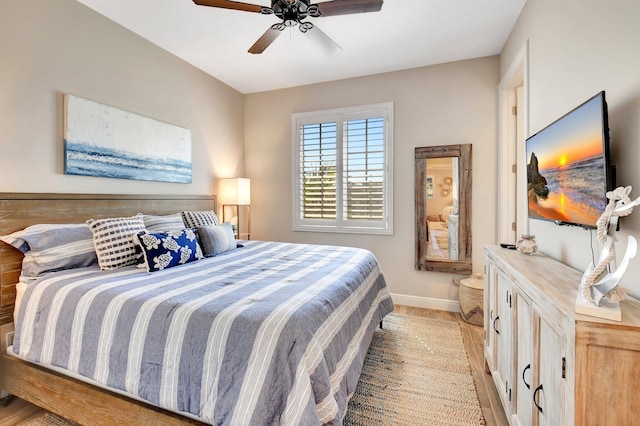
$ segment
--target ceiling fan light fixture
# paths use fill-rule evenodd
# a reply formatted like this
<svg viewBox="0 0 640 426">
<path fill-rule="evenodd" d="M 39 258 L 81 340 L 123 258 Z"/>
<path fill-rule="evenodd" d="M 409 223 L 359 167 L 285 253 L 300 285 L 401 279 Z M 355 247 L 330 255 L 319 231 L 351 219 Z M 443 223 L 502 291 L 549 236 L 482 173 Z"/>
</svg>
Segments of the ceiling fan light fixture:
<svg viewBox="0 0 640 426">
<path fill-rule="evenodd" d="M 297 25 L 299 21 L 300 17 L 299 16 L 296 12 L 295 10 L 287 10 L 280 16 L 283 20 L 283 24 L 287 27 L 293 27 Z"/>
<path fill-rule="evenodd" d="M 303 33 L 305 33 L 311 29 L 315 27 L 314 26 L 312 23 L 308 22 L 300 22 L 300 31 Z"/>
<path fill-rule="evenodd" d="M 307 8 L 307 12 L 308 16 L 315 17 L 320 17 L 321 15 L 320 11 L 317 5 L 311 5 Z"/>
</svg>

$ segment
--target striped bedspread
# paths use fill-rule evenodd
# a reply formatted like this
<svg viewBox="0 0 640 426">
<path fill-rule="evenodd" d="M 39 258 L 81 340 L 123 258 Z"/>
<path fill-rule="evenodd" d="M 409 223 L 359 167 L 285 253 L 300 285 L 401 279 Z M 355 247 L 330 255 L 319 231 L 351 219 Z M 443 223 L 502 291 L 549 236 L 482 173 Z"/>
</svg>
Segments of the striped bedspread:
<svg viewBox="0 0 640 426">
<path fill-rule="evenodd" d="M 13 350 L 19 357 L 42 365 L 60 367 L 86 378 L 90 382 L 118 390 L 161 407 L 216 425 L 341 424 L 349 397 L 354 391 L 372 333 L 378 323 L 393 307 L 383 276 L 374 256 L 369 251 L 353 248 L 253 241 L 240 248 L 215 257 L 152 273 L 132 267 L 111 271 L 83 268 L 53 273 L 30 285 L 26 292 L 18 314 Z"/>
</svg>

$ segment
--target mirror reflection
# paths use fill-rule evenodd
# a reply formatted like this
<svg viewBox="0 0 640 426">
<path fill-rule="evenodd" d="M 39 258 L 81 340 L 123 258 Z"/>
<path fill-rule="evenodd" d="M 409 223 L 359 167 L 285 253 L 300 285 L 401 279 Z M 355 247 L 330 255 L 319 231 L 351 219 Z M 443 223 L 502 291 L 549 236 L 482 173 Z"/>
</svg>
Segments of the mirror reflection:
<svg viewBox="0 0 640 426">
<path fill-rule="evenodd" d="M 416 242 L 416 269 L 460 273 L 471 273 L 471 146 L 471 144 L 423 147 L 415 148 L 415 170 Z"/>
<path fill-rule="evenodd" d="M 426 255 L 428 260 L 458 260 L 458 167 L 458 157 L 444 157 L 425 159 L 427 176 L 425 202 L 426 208 L 427 242 Z"/>
</svg>

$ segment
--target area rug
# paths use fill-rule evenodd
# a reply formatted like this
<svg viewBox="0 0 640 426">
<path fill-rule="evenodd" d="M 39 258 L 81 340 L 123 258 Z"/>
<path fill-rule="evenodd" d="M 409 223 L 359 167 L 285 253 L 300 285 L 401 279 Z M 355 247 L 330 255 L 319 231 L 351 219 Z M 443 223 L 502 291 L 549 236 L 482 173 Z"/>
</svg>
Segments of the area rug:
<svg viewBox="0 0 640 426">
<path fill-rule="evenodd" d="M 421 425 L 461 425 L 486 425 L 479 403 L 469 363 L 458 322 L 389 314 L 383 321 L 383 328 L 375 331 L 356 389 L 349 403 L 344 426 Z M 23 426 L 72 426 L 77 425 L 48 412 L 43 417 L 27 422 Z"/>
<path fill-rule="evenodd" d="M 360 378 L 353 396 L 350 400 L 344 422 L 345 426 L 402 425 L 486 425 L 478 399 L 459 324 L 453 321 L 431 319 L 390 314 L 383 320 L 383 329 L 376 330 L 366 358 Z"/>
<path fill-rule="evenodd" d="M 46 413 L 44 415 L 26 422 L 20 423 L 20 426 L 82 426 L 74 422 L 67 420 L 52 413 Z"/>
</svg>

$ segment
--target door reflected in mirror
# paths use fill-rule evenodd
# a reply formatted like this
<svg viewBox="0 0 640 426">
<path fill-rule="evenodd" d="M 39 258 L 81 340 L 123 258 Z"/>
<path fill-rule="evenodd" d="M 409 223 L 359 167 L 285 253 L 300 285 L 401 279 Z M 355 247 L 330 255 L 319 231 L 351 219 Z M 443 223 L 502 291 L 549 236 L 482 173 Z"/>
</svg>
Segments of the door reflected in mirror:
<svg viewBox="0 0 640 426">
<path fill-rule="evenodd" d="M 471 257 L 471 144 L 423 147 L 415 148 L 415 169 L 416 243 L 416 269 L 460 273 L 472 273 Z"/>
</svg>

